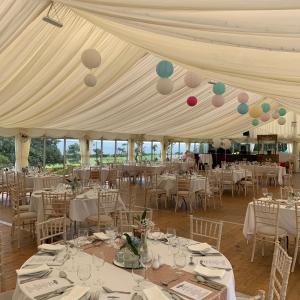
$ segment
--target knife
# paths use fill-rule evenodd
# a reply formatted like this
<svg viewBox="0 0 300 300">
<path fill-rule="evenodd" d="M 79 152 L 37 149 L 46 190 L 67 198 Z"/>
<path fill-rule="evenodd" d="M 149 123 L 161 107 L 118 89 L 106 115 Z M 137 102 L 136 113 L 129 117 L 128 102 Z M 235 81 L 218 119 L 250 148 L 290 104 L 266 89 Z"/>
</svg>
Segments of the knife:
<svg viewBox="0 0 300 300">
<path fill-rule="evenodd" d="M 70 285 L 63 287 L 56 290 L 39 295 L 34 297 L 34 299 L 39 300 L 46 300 L 59 295 L 64 293 L 65 291 L 71 287 L 75 286 L 73 285 Z"/>
</svg>

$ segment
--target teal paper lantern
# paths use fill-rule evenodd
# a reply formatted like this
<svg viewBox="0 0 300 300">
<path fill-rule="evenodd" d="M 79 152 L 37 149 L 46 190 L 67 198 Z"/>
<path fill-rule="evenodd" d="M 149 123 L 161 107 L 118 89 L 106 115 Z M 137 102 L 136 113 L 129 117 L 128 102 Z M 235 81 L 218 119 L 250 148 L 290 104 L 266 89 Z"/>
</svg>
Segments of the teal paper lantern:
<svg viewBox="0 0 300 300">
<path fill-rule="evenodd" d="M 261 107 L 264 113 L 266 113 L 270 111 L 271 107 L 269 103 L 262 103 Z"/>
<path fill-rule="evenodd" d="M 253 119 L 252 121 L 252 125 L 255 126 L 259 125 L 259 120 L 257 119 Z"/>
<path fill-rule="evenodd" d="M 218 82 L 214 84 L 213 85 L 213 90 L 214 94 L 218 95 L 222 95 L 225 91 L 225 86 L 222 82 Z"/>
<path fill-rule="evenodd" d="M 246 103 L 242 103 L 238 105 L 237 109 L 238 113 L 243 114 L 241 115 L 248 113 L 248 105 Z"/>
<path fill-rule="evenodd" d="M 285 108 L 280 108 L 278 111 L 278 112 L 281 117 L 285 116 L 287 112 Z"/>
<path fill-rule="evenodd" d="M 167 78 L 171 76 L 173 73 L 174 69 L 172 63 L 168 61 L 164 60 L 158 63 L 156 67 L 156 71 L 159 77 L 163 78 Z"/>
</svg>

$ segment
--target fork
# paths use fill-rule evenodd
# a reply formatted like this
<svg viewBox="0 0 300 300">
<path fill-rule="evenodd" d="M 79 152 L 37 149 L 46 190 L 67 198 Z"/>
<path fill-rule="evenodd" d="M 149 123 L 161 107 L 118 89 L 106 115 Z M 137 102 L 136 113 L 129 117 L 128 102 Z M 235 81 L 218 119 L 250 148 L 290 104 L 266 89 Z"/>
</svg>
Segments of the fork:
<svg viewBox="0 0 300 300">
<path fill-rule="evenodd" d="M 214 266 L 210 267 L 212 266 L 208 266 L 202 261 L 200 261 L 200 265 L 202 265 L 204 267 L 211 269 L 217 269 L 221 270 L 230 271 L 233 269 L 229 267 L 222 267 Z"/>
</svg>

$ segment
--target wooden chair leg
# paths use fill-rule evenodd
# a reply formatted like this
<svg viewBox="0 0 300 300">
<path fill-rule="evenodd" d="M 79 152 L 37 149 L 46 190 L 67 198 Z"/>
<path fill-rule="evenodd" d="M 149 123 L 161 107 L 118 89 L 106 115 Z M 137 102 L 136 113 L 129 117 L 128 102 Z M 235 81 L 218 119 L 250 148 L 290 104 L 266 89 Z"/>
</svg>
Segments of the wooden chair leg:
<svg viewBox="0 0 300 300">
<path fill-rule="evenodd" d="M 297 238 L 295 242 L 295 247 L 293 259 L 291 270 L 291 272 L 294 272 L 295 266 L 297 259 L 299 244 L 299 239 Z"/>
<path fill-rule="evenodd" d="M 253 262 L 256 248 L 256 237 L 254 237 L 253 245 L 251 257 L 251 262 Z"/>
</svg>

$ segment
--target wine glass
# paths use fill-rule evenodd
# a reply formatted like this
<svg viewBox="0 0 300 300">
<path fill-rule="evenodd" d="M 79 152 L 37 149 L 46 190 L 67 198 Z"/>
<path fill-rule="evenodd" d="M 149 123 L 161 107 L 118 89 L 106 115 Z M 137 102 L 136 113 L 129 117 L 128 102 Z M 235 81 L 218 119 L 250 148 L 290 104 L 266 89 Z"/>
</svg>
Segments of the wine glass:
<svg viewBox="0 0 300 300">
<path fill-rule="evenodd" d="M 109 245 L 113 246 L 111 245 L 113 244 L 115 237 L 116 239 L 116 233 L 117 231 L 115 227 L 111 225 L 107 225 L 105 229 L 106 236 L 107 235 L 110 239 L 108 241 Z"/>
<path fill-rule="evenodd" d="M 91 268 L 90 264 L 80 264 L 77 269 L 77 274 L 78 278 L 82 281 L 84 286 L 88 285 L 86 283 L 86 282 L 91 276 Z"/>
<path fill-rule="evenodd" d="M 94 266 L 96 270 L 96 271 L 100 272 L 100 269 L 104 266 L 105 262 L 104 257 L 105 257 L 104 252 L 98 249 L 96 250 L 95 250 L 92 257 L 92 261 Z"/>
<path fill-rule="evenodd" d="M 177 239 L 175 238 L 172 240 L 171 240 L 168 246 L 168 254 L 171 255 L 172 255 L 173 259 L 173 263 L 172 267 L 175 268 L 175 260 L 174 256 L 179 252 L 179 243 Z"/>
<path fill-rule="evenodd" d="M 166 238 L 169 240 L 176 238 L 176 229 L 174 228 L 168 227 L 167 229 Z"/>
<path fill-rule="evenodd" d="M 88 229 L 84 228 L 79 228 L 78 235 L 78 239 L 77 237 L 78 242 L 78 246 L 80 247 L 85 245 L 88 239 Z"/>
<path fill-rule="evenodd" d="M 153 254 L 151 250 L 149 248 L 140 252 L 140 261 L 143 267 L 144 265 L 145 269 L 145 281 L 147 278 L 147 271 L 150 266 L 151 268 L 153 258 Z"/>
<path fill-rule="evenodd" d="M 178 269 L 183 269 L 186 265 L 186 254 L 182 251 L 180 251 L 178 252 L 174 255 L 174 259 L 175 265 L 177 268 L 177 269 L 176 273 L 180 275 L 181 274 L 183 273 Z"/>
<path fill-rule="evenodd" d="M 268 193 L 268 189 L 266 188 L 262 188 L 262 194 L 264 198 L 267 197 Z"/>
<path fill-rule="evenodd" d="M 133 280 L 138 284 L 132 288 L 134 289 L 132 290 L 139 291 L 143 290 L 143 286 L 142 288 L 141 284 L 144 280 L 144 277 L 137 273 L 136 274 L 136 269 L 132 269 L 131 273 L 132 275 Z"/>
</svg>

